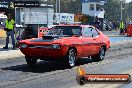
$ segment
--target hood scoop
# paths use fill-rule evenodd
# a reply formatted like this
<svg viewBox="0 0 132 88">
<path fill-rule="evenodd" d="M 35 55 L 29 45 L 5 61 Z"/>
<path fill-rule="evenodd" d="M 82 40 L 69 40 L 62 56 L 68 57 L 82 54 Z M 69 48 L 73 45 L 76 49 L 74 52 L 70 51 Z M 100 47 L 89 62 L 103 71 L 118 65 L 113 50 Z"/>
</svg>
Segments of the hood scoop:
<svg viewBox="0 0 132 88">
<path fill-rule="evenodd" d="M 63 37 L 69 37 L 69 35 L 45 35 L 41 37 L 44 39 L 57 39 Z"/>
<path fill-rule="evenodd" d="M 41 37 L 44 39 L 58 39 L 60 37 L 58 36 L 52 35 L 54 36 L 50 35 L 46 35 Z"/>
</svg>

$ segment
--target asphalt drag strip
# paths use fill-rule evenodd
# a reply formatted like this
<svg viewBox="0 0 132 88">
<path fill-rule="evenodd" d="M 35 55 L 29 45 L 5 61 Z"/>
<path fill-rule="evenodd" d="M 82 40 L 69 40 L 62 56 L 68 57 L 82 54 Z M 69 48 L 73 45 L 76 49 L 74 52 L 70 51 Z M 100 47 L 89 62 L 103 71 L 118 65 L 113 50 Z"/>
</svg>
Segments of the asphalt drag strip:
<svg viewBox="0 0 132 88">
<path fill-rule="evenodd" d="M 76 88 L 80 87 L 76 82 L 75 77 L 76 79 L 76 70 L 78 66 L 75 67 L 71 69 L 67 69 L 63 64 L 56 62 L 44 62 L 44 61 L 37 63 L 37 65 L 33 68 L 28 68 L 23 57 L 19 57 L 21 58 L 18 58 L 10 60 L 4 60 L 0 62 L 0 88 L 23 88 L 69 88 L 71 87 Z M 131 66 L 132 60 L 131 61 L 132 55 L 132 43 L 127 43 L 129 44 L 123 44 L 112 46 L 110 50 L 108 50 L 106 54 L 106 58 L 102 61 L 98 62 L 94 62 L 92 63 L 88 61 L 86 63 L 86 59 L 85 61 L 80 63 L 86 70 L 87 72 L 91 74 L 96 73 L 105 74 L 112 73 L 110 74 L 123 73 L 131 73 L 132 64 Z M 97 87 L 97 86 L 94 88 L 104 88 L 110 85 L 103 84 L 99 85 L 101 84 L 98 85 L 102 87 Z M 124 87 L 121 85 L 117 85 L 121 87 L 122 88 Z M 84 88 L 86 86 L 85 84 Z M 92 83 L 91 85 L 93 86 Z M 82 85 L 81 87 L 83 88 Z"/>
</svg>

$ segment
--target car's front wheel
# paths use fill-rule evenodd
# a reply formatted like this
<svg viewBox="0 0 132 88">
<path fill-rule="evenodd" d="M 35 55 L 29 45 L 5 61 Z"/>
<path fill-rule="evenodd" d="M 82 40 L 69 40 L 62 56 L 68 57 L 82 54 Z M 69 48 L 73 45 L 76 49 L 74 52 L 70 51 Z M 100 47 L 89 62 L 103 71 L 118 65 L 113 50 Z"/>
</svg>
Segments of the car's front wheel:
<svg viewBox="0 0 132 88">
<path fill-rule="evenodd" d="M 76 53 L 74 49 L 71 49 L 67 52 L 66 63 L 68 66 L 70 68 L 74 67 L 76 64 Z"/>
<path fill-rule="evenodd" d="M 32 66 L 36 64 L 37 63 L 37 59 L 35 59 L 31 57 L 25 56 L 26 61 L 29 66 Z"/>
<path fill-rule="evenodd" d="M 94 56 L 92 56 L 92 60 L 95 61 L 102 61 L 105 57 L 105 48 L 103 47 L 102 46 L 98 54 Z"/>
</svg>

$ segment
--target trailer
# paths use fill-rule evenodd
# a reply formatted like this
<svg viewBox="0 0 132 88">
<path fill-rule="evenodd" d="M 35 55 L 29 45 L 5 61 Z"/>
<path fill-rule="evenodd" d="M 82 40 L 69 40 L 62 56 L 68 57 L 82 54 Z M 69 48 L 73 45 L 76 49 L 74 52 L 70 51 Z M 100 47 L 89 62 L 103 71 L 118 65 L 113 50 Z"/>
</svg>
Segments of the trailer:
<svg viewBox="0 0 132 88">
<path fill-rule="evenodd" d="M 39 4 L 41 3 L 37 1 L 16 1 L 14 2 L 15 8 L 15 13 L 16 29 L 16 37 L 21 35 L 22 31 L 29 25 L 33 26 L 32 27 L 33 33 L 37 38 L 38 34 L 38 28 L 43 27 L 49 27 L 53 25 L 53 18 L 54 12 L 53 5 L 41 4 L 43 3 Z"/>
</svg>

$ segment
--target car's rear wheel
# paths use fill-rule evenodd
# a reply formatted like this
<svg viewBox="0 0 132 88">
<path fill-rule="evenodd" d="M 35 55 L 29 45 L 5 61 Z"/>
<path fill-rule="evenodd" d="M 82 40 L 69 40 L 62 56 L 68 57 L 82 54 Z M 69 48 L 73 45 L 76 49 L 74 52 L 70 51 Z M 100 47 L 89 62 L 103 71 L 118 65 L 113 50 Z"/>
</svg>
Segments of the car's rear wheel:
<svg viewBox="0 0 132 88">
<path fill-rule="evenodd" d="M 37 63 L 37 59 L 31 57 L 25 56 L 26 61 L 29 66 L 33 66 Z"/>
<path fill-rule="evenodd" d="M 98 54 L 94 56 L 92 56 L 92 60 L 95 61 L 102 61 L 105 57 L 105 48 L 103 47 L 102 46 Z"/>
<path fill-rule="evenodd" d="M 66 63 L 70 69 L 71 68 L 74 67 L 76 64 L 76 53 L 74 49 L 69 49 L 69 51 L 67 53 L 66 59 Z"/>
</svg>

